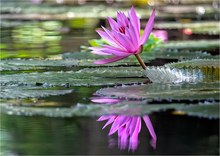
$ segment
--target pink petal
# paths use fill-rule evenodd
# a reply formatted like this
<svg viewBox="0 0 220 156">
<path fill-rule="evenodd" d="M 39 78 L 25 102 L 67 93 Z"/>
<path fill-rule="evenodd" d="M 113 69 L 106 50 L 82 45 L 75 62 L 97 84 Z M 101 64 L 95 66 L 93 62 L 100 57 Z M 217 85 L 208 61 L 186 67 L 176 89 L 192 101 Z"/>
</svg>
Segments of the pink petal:
<svg viewBox="0 0 220 156">
<path fill-rule="evenodd" d="M 128 54 L 127 52 L 120 49 L 116 48 L 112 46 L 106 45 L 102 46 L 104 47 L 89 47 L 90 50 L 94 50 L 90 53 L 92 53 L 100 55 L 108 55 L 123 56 L 127 56 Z"/>
<path fill-rule="evenodd" d="M 113 116 L 110 116 L 109 120 L 107 122 L 103 127 L 102 129 L 103 129 L 107 126 L 114 122 L 114 121 L 117 116 L 111 115 Z"/>
<path fill-rule="evenodd" d="M 127 35 L 131 41 L 135 52 L 137 49 L 139 49 L 139 45 L 138 40 L 139 40 L 136 36 L 135 34 L 134 36 L 135 32 L 134 28 L 130 23 L 129 29 L 127 26 L 125 29 L 125 35 Z"/>
<path fill-rule="evenodd" d="M 115 57 L 106 59 L 93 62 L 95 63 L 93 64 L 105 64 L 118 61 L 123 59 L 129 56 L 117 56 Z"/>
<path fill-rule="evenodd" d="M 118 31 L 118 26 L 117 22 L 113 19 L 109 17 L 107 18 L 110 26 L 112 30 Z"/>
<path fill-rule="evenodd" d="M 130 54 L 127 52 L 122 51 L 119 49 L 114 49 L 114 47 L 110 47 L 110 46 L 107 48 L 103 48 L 101 51 L 105 53 L 111 54 L 117 56 L 127 56 Z"/>
<path fill-rule="evenodd" d="M 127 26 L 129 22 L 127 17 L 126 17 L 124 13 L 120 12 L 119 13 L 118 11 L 117 16 L 118 27 L 127 27 Z"/>
<path fill-rule="evenodd" d="M 155 132 L 150 119 L 149 116 L 145 115 L 147 116 L 143 116 L 144 121 L 148 129 L 150 134 L 154 141 L 155 140 L 156 142 L 157 138 Z"/>
<path fill-rule="evenodd" d="M 92 51 L 91 53 L 99 55 L 112 55 L 110 54 L 99 51 Z"/>
<path fill-rule="evenodd" d="M 95 31 L 105 40 L 110 44 L 114 46 L 117 46 L 113 39 L 109 36 L 109 34 L 103 31 L 99 30 Z"/>
<path fill-rule="evenodd" d="M 91 101 L 96 103 L 109 104 L 114 104 L 120 102 L 120 100 L 116 99 L 101 97 L 95 97 L 97 98 L 92 98 Z"/>
<path fill-rule="evenodd" d="M 117 40 L 121 45 L 122 46 L 125 48 L 128 53 L 130 53 L 134 52 L 135 48 L 132 43 L 130 39 L 128 38 L 129 37 L 121 33 L 118 33 L 114 31 L 111 33 L 113 33 Z"/>
<path fill-rule="evenodd" d="M 123 48 L 123 44 L 122 46 L 120 42 L 119 44 L 119 42 L 116 36 L 115 37 L 115 32 L 118 32 L 114 30 L 110 31 L 107 29 L 103 27 L 102 27 L 105 32 L 111 39 L 114 43 L 114 45 L 112 46 L 117 47 L 123 50 L 126 50 L 124 46 Z"/>
<path fill-rule="evenodd" d="M 99 55 L 110 55 L 112 54 L 105 53 L 100 50 L 103 48 L 99 47 L 89 47 L 88 49 L 92 50 L 92 52 L 91 53 Z"/>
<path fill-rule="evenodd" d="M 132 7 L 128 14 L 129 14 L 129 17 L 131 25 L 133 25 L 135 32 L 136 38 L 138 38 L 139 40 L 140 34 L 140 20 L 137 15 L 133 6 Z"/>
<path fill-rule="evenodd" d="M 144 32 L 141 38 L 140 45 L 146 44 L 145 43 L 149 36 L 153 28 L 155 15 L 155 8 L 152 12 L 152 13 L 145 27 Z"/>
<path fill-rule="evenodd" d="M 108 116 L 104 115 L 100 117 L 97 121 L 102 121 L 107 120 L 112 116 Z"/>
</svg>

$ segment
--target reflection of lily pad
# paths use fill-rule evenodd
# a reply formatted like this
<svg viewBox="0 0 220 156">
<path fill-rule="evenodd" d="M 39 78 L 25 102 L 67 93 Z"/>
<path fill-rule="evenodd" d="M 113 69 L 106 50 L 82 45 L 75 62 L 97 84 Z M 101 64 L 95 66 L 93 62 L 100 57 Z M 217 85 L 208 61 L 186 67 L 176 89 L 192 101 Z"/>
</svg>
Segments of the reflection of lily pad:
<svg viewBox="0 0 220 156">
<path fill-rule="evenodd" d="M 54 95 L 60 95 L 67 94 L 72 92 L 72 90 L 59 90 L 45 88 L 45 89 L 37 87 L 23 86 L 1 86 L 0 97 L 1 98 L 30 98 L 34 97 L 38 98 L 43 97 Z"/>
<path fill-rule="evenodd" d="M 75 86 L 91 86 L 110 85 L 123 84 L 140 83 L 144 82 L 147 78 L 115 78 L 119 76 L 121 71 L 120 72 L 114 75 L 113 74 L 111 78 L 101 78 L 107 76 L 103 74 L 103 76 L 101 77 L 97 77 L 91 76 L 91 74 L 82 73 L 78 73 L 71 71 L 68 72 L 54 72 L 34 73 L 25 73 L 19 74 L 3 75 L 0 77 L 1 83 L 2 85 L 13 84 L 27 84 L 46 83 L 52 85 L 59 86 L 67 84 Z M 125 71 L 125 75 L 127 75 L 126 73 Z"/>
<path fill-rule="evenodd" d="M 101 89 L 97 91 L 97 94 L 109 97 L 114 97 L 132 99 L 139 99 L 154 100 L 158 101 L 159 100 L 198 100 L 215 99 L 219 100 L 219 96 L 220 92 L 219 87 L 220 83 L 204 83 L 192 84 L 188 83 L 182 84 L 163 84 L 151 83 L 153 84 L 149 84 L 140 86 L 133 86 L 119 87 L 107 88 Z"/>
</svg>

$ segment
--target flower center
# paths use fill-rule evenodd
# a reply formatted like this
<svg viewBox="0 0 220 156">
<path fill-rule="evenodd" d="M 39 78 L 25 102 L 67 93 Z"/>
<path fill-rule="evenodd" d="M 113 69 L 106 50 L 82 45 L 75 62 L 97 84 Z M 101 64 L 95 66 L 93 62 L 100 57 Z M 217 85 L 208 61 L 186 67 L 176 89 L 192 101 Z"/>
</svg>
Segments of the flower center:
<svg viewBox="0 0 220 156">
<path fill-rule="evenodd" d="M 125 27 L 123 26 L 119 28 L 119 31 L 124 34 L 125 34 Z"/>
</svg>

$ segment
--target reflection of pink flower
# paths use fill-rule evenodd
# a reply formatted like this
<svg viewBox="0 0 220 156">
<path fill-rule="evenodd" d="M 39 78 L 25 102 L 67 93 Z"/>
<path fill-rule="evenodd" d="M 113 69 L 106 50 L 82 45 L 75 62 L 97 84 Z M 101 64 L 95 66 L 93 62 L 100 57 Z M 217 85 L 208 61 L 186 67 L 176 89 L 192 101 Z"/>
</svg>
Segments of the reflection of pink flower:
<svg viewBox="0 0 220 156">
<path fill-rule="evenodd" d="M 95 103 L 108 104 L 115 104 L 121 101 L 118 99 L 109 98 L 101 97 L 94 97 L 90 100 Z"/>
<path fill-rule="evenodd" d="M 42 3 L 43 0 L 32 0 L 30 1 L 34 4 L 38 4 Z"/>
<path fill-rule="evenodd" d="M 137 15 L 135 11 L 134 7 L 132 7 L 128 14 L 127 18 L 124 13 L 120 12 L 117 13 L 117 22 L 111 18 L 109 16 L 108 21 L 110 25 L 111 29 L 111 30 L 105 29 L 107 28 L 102 27 L 104 31 L 98 30 L 97 31 L 97 32 L 104 40 L 108 42 L 109 45 L 102 45 L 102 47 L 90 47 L 90 48 L 94 54 L 103 55 L 113 55 L 113 57 L 108 59 L 100 60 L 93 63 L 98 64 L 104 64 L 114 62 L 125 58 L 131 55 L 135 55 L 137 57 L 136 55 L 143 51 L 143 45 L 147 40 L 152 30 L 154 22 L 155 14 L 155 10 L 153 10 L 148 22 L 145 27 L 143 35 L 140 38 L 140 20 Z"/>
<path fill-rule="evenodd" d="M 168 35 L 167 31 L 163 30 L 154 30 L 153 32 L 152 30 L 152 35 L 153 33 L 155 37 L 156 35 L 156 37 L 161 39 L 161 40 L 165 42 L 166 41 L 168 40 Z"/>
<path fill-rule="evenodd" d="M 108 120 L 106 124 L 103 127 L 103 129 L 107 126 L 111 124 L 112 124 L 109 134 L 110 135 L 115 134 L 113 133 L 118 132 L 118 144 L 120 149 L 124 149 L 128 148 L 128 149 L 133 151 L 137 149 L 138 145 L 138 136 L 140 132 L 141 128 L 141 117 L 133 116 L 134 117 L 129 116 L 117 115 L 110 115 L 106 116 L 102 116 L 96 121 L 101 121 Z M 151 145 L 154 147 L 152 148 L 156 148 L 156 135 L 153 128 L 152 124 L 149 117 L 147 115 L 142 117 L 149 131 L 152 138 Z"/>
</svg>

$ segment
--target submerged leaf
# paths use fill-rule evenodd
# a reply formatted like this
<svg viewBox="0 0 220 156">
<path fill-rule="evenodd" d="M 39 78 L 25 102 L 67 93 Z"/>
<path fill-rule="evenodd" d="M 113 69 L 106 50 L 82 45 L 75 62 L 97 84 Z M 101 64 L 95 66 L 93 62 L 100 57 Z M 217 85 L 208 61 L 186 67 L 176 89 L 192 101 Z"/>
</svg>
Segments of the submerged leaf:
<svg viewBox="0 0 220 156">
<path fill-rule="evenodd" d="M 220 89 L 219 91 L 220 84 L 217 81 L 216 83 L 201 83 L 193 84 L 189 83 L 179 84 L 163 84 L 155 83 L 138 86 L 128 86 L 118 87 L 106 88 L 98 90 L 97 93 L 99 95 L 109 97 L 115 97 L 129 99 L 136 99 L 143 100 L 143 99 L 152 101 L 153 100 L 159 101 L 164 100 L 172 101 L 173 100 L 201 100 L 214 99 L 219 100 Z"/>
</svg>

